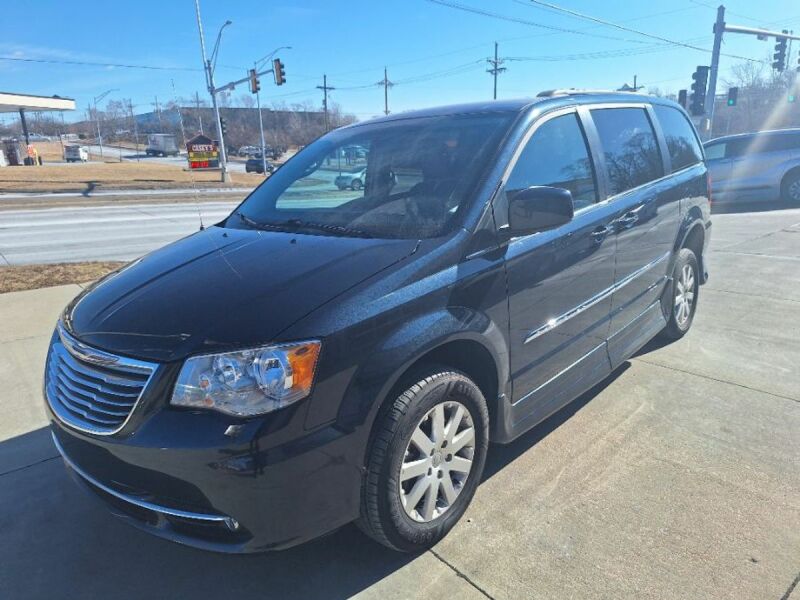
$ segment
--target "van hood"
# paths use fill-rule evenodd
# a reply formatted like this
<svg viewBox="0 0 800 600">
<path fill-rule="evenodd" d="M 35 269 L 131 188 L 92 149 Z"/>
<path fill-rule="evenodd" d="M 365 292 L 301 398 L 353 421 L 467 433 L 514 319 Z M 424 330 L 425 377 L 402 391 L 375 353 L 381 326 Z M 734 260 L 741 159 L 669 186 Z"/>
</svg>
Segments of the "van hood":
<svg viewBox="0 0 800 600">
<path fill-rule="evenodd" d="M 68 331 L 83 342 L 107 351 L 142 359 L 165 362 L 182 359 L 191 354 L 213 352 L 262 344 L 276 340 L 280 333 L 303 317 L 352 287 L 413 253 L 418 240 L 386 240 L 324 236 L 293 233 L 211 227 L 147 255 L 89 287 L 65 309 L 62 319 Z"/>
</svg>

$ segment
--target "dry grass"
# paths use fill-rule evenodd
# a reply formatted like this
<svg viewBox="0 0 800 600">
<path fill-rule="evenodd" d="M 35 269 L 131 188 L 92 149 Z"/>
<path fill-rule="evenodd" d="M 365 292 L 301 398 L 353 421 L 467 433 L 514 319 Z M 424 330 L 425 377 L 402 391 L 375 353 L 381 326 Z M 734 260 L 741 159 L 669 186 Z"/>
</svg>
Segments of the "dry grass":
<svg viewBox="0 0 800 600">
<path fill-rule="evenodd" d="M 49 142 L 33 142 L 32 144 L 36 149 L 44 161 L 49 162 L 63 162 L 63 152 L 61 143 L 57 141 L 53 141 Z"/>
<path fill-rule="evenodd" d="M 0 267 L 0 293 L 28 290 L 73 283 L 81 283 L 95 280 L 124 265 L 124 262 L 106 261 L 102 262 L 64 263 L 37 265 L 9 266 Z"/>
<path fill-rule="evenodd" d="M 254 187 L 264 179 L 262 175 L 254 173 L 231 173 L 233 182 L 225 185 L 219 181 L 220 176 L 218 171 L 193 172 L 184 171 L 179 165 L 127 162 L 121 163 L 79 163 L 71 164 L 0 168 L 0 192 L 80 192 L 85 191 L 90 182 L 94 182 L 96 191 L 124 189 L 192 188 L 193 183 L 203 188 Z"/>
</svg>

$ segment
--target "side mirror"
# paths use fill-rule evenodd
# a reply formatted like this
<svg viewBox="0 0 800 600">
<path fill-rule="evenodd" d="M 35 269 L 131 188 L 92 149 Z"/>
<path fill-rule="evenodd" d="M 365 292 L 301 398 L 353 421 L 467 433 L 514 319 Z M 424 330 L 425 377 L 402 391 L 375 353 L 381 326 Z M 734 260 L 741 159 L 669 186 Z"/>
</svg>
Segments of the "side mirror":
<svg viewBox="0 0 800 600">
<path fill-rule="evenodd" d="M 507 233 L 512 236 L 521 236 L 558 227 L 571 221 L 574 215 L 572 195 L 570 191 L 565 189 L 547 186 L 533 186 L 528 188 L 509 192 L 508 226 Z"/>
</svg>

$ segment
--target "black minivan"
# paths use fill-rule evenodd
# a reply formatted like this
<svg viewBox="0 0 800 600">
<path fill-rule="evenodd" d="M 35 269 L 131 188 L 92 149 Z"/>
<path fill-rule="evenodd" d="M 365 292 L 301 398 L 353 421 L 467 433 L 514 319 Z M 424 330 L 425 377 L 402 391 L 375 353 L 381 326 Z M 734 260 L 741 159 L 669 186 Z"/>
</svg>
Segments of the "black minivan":
<svg viewBox="0 0 800 600">
<path fill-rule="evenodd" d="M 676 340 L 688 331 L 696 310 L 699 287 L 707 278 L 705 257 L 710 235 L 710 197 L 702 147 L 686 113 L 673 102 L 632 93 L 545 92 L 535 99 L 463 105 L 393 115 L 335 130 L 303 149 L 250 194 L 227 219 L 143 257 L 91 286 L 65 309 L 52 337 L 43 388 L 55 443 L 71 473 L 123 519 L 165 538 L 214 551 L 243 552 L 290 547 L 356 520 L 364 532 L 391 548 L 413 552 L 438 542 L 463 515 L 480 482 L 490 442 L 508 443 L 602 380 L 657 334 Z M 342 191 L 334 183 L 341 174 L 365 170 L 362 188 Z M 345 165 L 341 148 L 365 148 Z"/>
</svg>

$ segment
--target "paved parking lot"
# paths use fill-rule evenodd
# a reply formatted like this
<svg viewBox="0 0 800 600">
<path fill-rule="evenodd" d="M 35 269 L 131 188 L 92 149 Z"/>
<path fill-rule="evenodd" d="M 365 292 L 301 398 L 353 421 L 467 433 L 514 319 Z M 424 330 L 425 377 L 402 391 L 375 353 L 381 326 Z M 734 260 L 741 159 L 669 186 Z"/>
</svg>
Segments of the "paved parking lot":
<svg viewBox="0 0 800 600">
<path fill-rule="evenodd" d="M 800 209 L 716 215 L 714 221 L 709 284 L 702 289 L 694 330 L 680 342 L 662 347 L 653 342 L 602 384 L 510 446 L 491 448 L 484 482 L 463 522 L 436 548 L 418 556 L 403 556 L 381 549 L 349 526 L 328 537 L 289 551 L 255 556 L 223 556 L 188 549 L 152 537 L 117 522 L 70 482 L 49 440 L 40 403 L 41 370 L 49 334 L 59 310 L 79 289 L 76 285 L 0 296 L 0 535 L 0 598 L 340 598 L 358 595 L 367 598 L 663 598 L 800 599 L 800 312 Z"/>
</svg>

